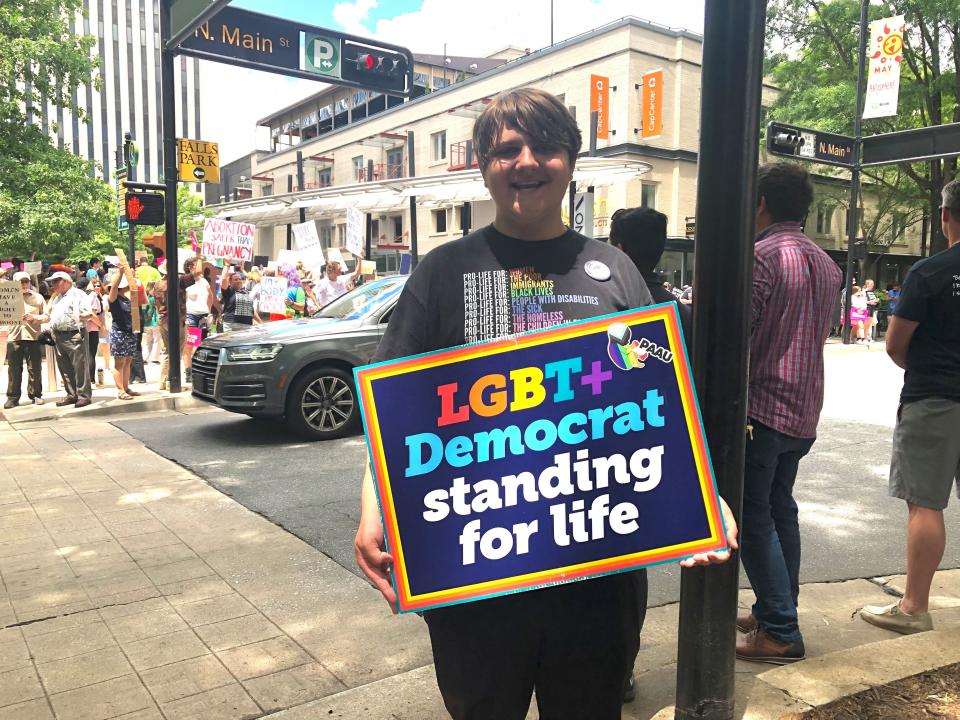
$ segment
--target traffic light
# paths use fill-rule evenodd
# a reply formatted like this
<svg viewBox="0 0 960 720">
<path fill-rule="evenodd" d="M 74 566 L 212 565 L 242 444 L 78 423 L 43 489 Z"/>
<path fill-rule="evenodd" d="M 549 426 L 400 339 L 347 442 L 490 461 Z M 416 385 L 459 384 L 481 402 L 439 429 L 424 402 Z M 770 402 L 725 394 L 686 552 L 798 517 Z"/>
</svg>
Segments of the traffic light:
<svg viewBox="0 0 960 720">
<path fill-rule="evenodd" d="M 779 155 L 796 156 L 801 155 L 801 150 L 804 146 L 805 140 L 799 128 L 772 122 L 767 125 L 767 149 L 770 153 Z"/>
<path fill-rule="evenodd" d="M 165 221 L 164 204 L 164 196 L 158 193 L 138 192 L 128 191 L 125 198 L 126 219 L 130 225 L 163 225 Z"/>
<path fill-rule="evenodd" d="M 344 41 L 341 68 L 343 79 L 352 81 L 366 87 L 380 91 L 393 91 L 402 92 L 406 89 L 408 63 L 406 57 L 400 53 L 387 51 L 371 46 Z"/>
</svg>

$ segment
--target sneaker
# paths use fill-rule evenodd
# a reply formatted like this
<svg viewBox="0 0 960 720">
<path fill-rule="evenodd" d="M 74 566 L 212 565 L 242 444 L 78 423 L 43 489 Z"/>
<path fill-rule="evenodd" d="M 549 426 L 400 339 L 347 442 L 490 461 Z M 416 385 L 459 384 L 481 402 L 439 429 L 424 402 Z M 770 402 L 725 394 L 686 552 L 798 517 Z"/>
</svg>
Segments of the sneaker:
<svg viewBox="0 0 960 720">
<path fill-rule="evenodd" d="M 11 409 L 19 405 L 19 399 L 12 398 L 8 398 L 4 405 L 4 409 Z"/>
<path fill-rule="evenodd" d="M 889 605 L 883 606 L 868 605 L 862 608 L 859 612 L 860 617 L 865 621 L 879 627 L 903 634 L 911 634 L 933 630 L 932 620 L 928 612 L 909 614 L 902 611 L 899 606 L 899 601 Z"/>
<path fill-rule="evenodd" d="M 756 618 L 752 615 L 752 611 L 746 610 L 742 611 L 738 610 L 736 621 L 738 630 L 744 633 L 748 633 L 756 629 L 758 624 Z"/>
<path fill-rule="evenodd" d="M 743 660 L 781 665 L 792 663 L 805 659 L 805 649 L 802 639 L 791 642 L 781 641 L 771 636 L 762 629 L 758 627 L 751 632 L 738 635 L 736 642 L 736 657 Z"/>
<path fill-rule="evenodd" d="M 40 397 L 36 397 L 32 399 L 32 403 L 35 405 L 39 406 L 43 405 L 45 401 L 41 398 Z"/>
</svg>

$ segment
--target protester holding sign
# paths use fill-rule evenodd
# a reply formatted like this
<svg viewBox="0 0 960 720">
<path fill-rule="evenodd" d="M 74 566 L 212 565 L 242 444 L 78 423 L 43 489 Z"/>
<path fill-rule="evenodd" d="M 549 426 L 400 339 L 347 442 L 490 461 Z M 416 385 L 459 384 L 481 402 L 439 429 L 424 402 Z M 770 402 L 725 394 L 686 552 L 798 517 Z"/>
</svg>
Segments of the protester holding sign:
<svg viewBox="0 0 960 720">
<path fill-rule="evenodd" d="M 352 276 L 348 278 L 343 276 L 341 264 L 335 260 L 328 260 L 324 269 L 324 276 L 317 285 L 316 290 L 317 302 L 321 308 L 352 289 L 357 279 L 362 272 L 362 266 L 363 252 L 361 251 L 357 257 L 355 270 Z"/>
<path fill-rule="evenodd" d="M 185 316 L 186 334 L 190 334 L 194 328 L 194 334 L 206 324 L 215 301 L 211 285 L 204 275 L 204 264 L 201 258 L 196 260 L 188 271 L 192 277 L 192 283 L 186 287 Z M 191 361 L 196 346 L 186 342 L 183 353 L 185 379 L 187 383 L 191 383 Z"/>
<path fill-rule="evenodd" d="M 829 331 L 831 311 L 841 282 L 840 270 L 830 257 L 803 233 L 803 224 L 814 196 L 809 174 L 797 164 L 766 164 L 758 171 L 755 256 L 753 280 L 747 435 L 744 478 L 742 562 L 757 599 L 751 611 L 738 613 L 737 624 L 744 634 L 737 636 L 736 654 L 741 659 L 782 664 L 802 659 L 806 655 L 797 615 L 801 547 L 797 505 L 792 495 L 800 461 L 813 445 L 822 404 L 824 379 L 823 348 Z"/>
<path fill-rule="evenodd" d="M 42 370 L 43 347 L 37 340 L 40 330 L 40 324 L 48 320 L 44 312 L 44 302 L 42 297 L 32 288 L 29 275 L 25 272 L 16 272 L 12 279 L 19 283 L 23 310 L 19 321 L 7 326 L 8 332 L 6 354 L 8 369 L 7 399 L 4 405 L 5 410 L 15 407 L 19 404 L 22 388 L 23 366 L 26 362 L 28 374 L 27 396 L 32 404 L 43 405 Z"/>
<path fill-rule="evenodd" d="M 404 287 L 376 356 L 381 361 L 463 345 L 648 305 L 652 300 L 639 274 L 624 253 L 566 229 L 560 216 L 582 140 L 575 121 L 559 99 L 535 88 L 503 93 L 490 102 L 474 126 L 473 140 L 483 178 L 497 208 L 493 224 L 433 250 L 425 256 Z M 426 611 L 424 615 L 429 628 L 439 686 L 447 708 L 454 718 L 524 718 L 534 689 L 542 718 L 619 718 L 624 681 L 638 649 L 638 615 L 632 575 L 624 573 Z M 354 543 L 359 566 L 393 607 L 397 601 L 391 578 L 392 557 L 387 553 L 372 475 L 368 468 L 363 483 L 360 526 Z M 726 561 L 727 552 L 693 557 L 686 564 Z M 735 548 L 735 527 L 728 518 L 728 542 Z"/>
<path fill-rule="evenodd" d="M 140 393 L 130 390 L 131 367 L 137 346 L 137 339 L 133 332 L 129 283 L 127 274 L 129 269 L 126 263 L 120 262 L 117 272 L 110 279 L 108 301 L 112 321 L 109 337 L 110 352 L 114 359 L 113 376 L 119 399 L 130 400 Z"/>
<path fill-rule="evenodd" d="M 223 308 L 223 331 L 228 332 L 246 328 L 253 324 L 254 315 L 253 304 L 247 291 L 244 286 L 244 278 L 243 273 L 237 271 L 231 266 L 221 275 L 221 300 Z"/>
<path fill-rule="evenodd" d="M 166 260 L 157 268 L 161 275 L 161 280 L 157 281 L 153 289 L 153 297 L 155 301 L 160 331 L 161 348 L 160 371 L 160 390 L 167 390 L 169 386 L 169 331 L 167 297 L 168 282 L 167 278 L 168 266 Z M 186 318 L 186 288 L 194 283 L 193 269 L 196 264 L 196 258 L 188 258 L 184 263 L 185 273 L 179 276 L 178 283 L 178 292 L 180 312 L 180 318 Z M 186 332 L 179 332 L 179 353 L 183 354 Z"/>
</svg>

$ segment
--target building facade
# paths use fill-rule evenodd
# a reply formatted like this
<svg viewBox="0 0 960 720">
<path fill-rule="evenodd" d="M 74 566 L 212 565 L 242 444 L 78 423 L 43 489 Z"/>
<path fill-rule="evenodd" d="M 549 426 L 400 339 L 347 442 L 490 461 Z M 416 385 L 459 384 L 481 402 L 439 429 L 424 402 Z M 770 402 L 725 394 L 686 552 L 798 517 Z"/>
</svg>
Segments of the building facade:
<svg viewBox="0 0 960 720">
<path fill-rule="evenodd" d="M 27 120 L 40 125 L 59 147 L 98 164 L 97 175 L 109 182 L 115 165 L 117 149 L 122 147 L 125 133 L 129 132 L 139 147 L 139 159 L 135 179 L 146 182 L 160 182 L 162 175 L 162 146 L 159 0 L 83 0 L 82 10 L 70 19 L 71 30 L 77 34 L 92 36 L 95 40 L 93 52 L 99 63 L 100 89 L 95 88 L 93 82 L 75 89 L 73 100 L 86 114 L 82 119 L 62 108 L 56 108 L 46 103 L 26 106 Z M 176 133 L 178 137 L 200 138 L 200 79 L 198 61 L 180 55 L 176 60 L 175 82 L 178 114 Z"/>
</svg>

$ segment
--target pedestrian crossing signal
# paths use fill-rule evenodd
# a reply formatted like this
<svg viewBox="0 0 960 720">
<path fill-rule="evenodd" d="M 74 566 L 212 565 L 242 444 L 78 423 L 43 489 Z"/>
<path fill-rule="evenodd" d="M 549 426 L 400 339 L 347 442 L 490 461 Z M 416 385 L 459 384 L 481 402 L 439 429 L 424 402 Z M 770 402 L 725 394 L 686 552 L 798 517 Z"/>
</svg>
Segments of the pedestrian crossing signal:
<svg viewBox="0 0 960 720">
<path fill-rule="evenodd" d="M 126 193 L 125 206 L 127 220 L 130 225 L 163 225 L 165 221 L 164 196 L 158 193 L 136 192 L 130 191 Z"/>
</svg>

